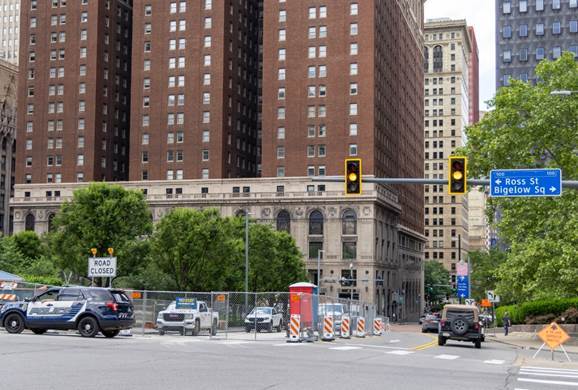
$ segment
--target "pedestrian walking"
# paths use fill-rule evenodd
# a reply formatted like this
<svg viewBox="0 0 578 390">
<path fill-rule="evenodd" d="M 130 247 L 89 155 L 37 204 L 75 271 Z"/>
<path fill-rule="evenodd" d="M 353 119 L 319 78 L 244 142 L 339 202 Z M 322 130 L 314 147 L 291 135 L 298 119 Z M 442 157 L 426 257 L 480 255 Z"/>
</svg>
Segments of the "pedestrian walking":
<svg viewBox="0 0 578 390">
<path fill-rule="evenodd" d="M 508 311 L 507 313 L 506 311 L 503 317 L 503 321 L 504 331 L 505 336 L 508 336 L 509 330 L 510 325 L 511 327 L 511 322 Z"/>
</svg>

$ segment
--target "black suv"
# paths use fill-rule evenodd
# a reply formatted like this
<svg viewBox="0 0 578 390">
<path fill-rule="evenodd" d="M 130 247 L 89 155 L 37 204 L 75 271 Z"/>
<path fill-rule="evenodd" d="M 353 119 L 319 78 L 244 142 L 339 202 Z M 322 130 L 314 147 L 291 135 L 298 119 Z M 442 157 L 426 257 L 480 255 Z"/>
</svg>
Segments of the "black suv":
<svg viewBox="0 0 578 390">
<path fill-rule="evenodd" d="M 25 329 L 29 329 L 36 334 L 44 334 L 48 329 L 63 330 L 70 330 L 77 329 L 82 337 L 95 337 L 100 331 L 107 339 L 117 336 L 122 329 L 130 329 L 134 323 L 134 313 L 133 306 L 130 300 L 122 290 L 99 288 L 77 287 L 63 287 L 61 288 L 51 288 L 40 294 L 23 302 L 7 303 L 0 310 L 0 326 L 4 327 L 8 333 L 19 334 Z"/>
<path fill-rule="evenodd" d="M 479 312 L 478 307 L 466 305 L 445 305 L 442 313 L 442 317 L 439 323 L 438 346 L 444 346 L 447 340 L 452 340 L 473 342 L 476 348 L 481 348 L 481 344 L 484 340 L 483 327 L 480 322 L 479 317 Z"/>
</svg>

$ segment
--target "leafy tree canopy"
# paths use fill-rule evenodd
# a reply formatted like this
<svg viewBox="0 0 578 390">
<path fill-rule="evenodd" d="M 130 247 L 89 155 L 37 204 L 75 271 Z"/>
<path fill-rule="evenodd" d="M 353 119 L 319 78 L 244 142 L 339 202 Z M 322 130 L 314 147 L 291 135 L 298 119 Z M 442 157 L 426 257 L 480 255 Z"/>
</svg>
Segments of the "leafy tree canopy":
<svg viewBox="0 0 578 390">
<path fill-rule="evenodd" d="M 490 169 L 561 167 L 565 180 L 577 180 L 578 173 L 578 95 L 563 97 L 550 95 L 553 90 L 578 90 L 578 66 L 571 53 L 566 53 L 555 62 L 543 61 L 535 68 L 538 79 L 536 85 L 513 80 L 511 86 L 499 90 L 495 98 L 490 102 L 494 109 L 486 114 L 481 122 L 467 129 L 468 145 L 463 151 L 469 156 L 469 176 L 480 177 L 489 176 Z M 510 247 L 505 260 L 498 270 L 498 291 L 506 300 L 517 301 L 550 297 L 568 297 L 578 295 L 578 199 L 577 190 L 566 189 L 561 198 L 520 198 L 490 199 L 488 215 L 491 219 L 499 208 L 501 218 L 494 222 L 502 238 Z"/>
</svg>

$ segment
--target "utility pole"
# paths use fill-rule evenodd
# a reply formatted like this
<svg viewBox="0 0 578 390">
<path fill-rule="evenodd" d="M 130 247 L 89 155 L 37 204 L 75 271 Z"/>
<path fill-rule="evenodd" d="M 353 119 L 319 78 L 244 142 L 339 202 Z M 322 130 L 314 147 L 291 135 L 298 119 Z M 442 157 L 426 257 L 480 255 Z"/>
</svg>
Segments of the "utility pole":
<svg viewBox="0 0 578 390">
<path fill-rule="evenodd" d="M 248 209 L 245 209 L 245 311 L 249 310 L 248 309 L 248 288 L 249 290 L 248 283 L 249 261 L 249 214 Z M 256 328 L 255 331 L 256 333 Z"/>
</svg>

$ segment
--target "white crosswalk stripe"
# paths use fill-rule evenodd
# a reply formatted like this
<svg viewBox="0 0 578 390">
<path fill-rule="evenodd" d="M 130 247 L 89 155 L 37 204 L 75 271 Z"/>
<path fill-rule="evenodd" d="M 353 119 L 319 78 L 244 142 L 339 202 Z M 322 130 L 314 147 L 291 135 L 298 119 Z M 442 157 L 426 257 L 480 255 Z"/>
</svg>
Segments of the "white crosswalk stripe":
<svg viewBox="0 0 578 390">
<path fill-rule="evenodd" d="M 392 350 L 394 351 L 390 351 L 386 352 L 386 354 L 399 355 L 409 355 L 414 353 L 413 351 L 401 350 Z"/>
<path fill-rule="evenodd" d="M 500 365 L 504 364 L 506 362 L 503 360 L 498 360 L 494 359 L 492 360 L 488 360 L 484 361 L 485 364 Z"/>
<path fill-rule="evenodd" d="M 363 349 L 360 347 L 346 346 L 343 346 L 339 347 L 333 347 L 329 348 L 330 350 L 347 351 L 354 350 L 358 350 Z"/>
<path fill-rule="evenodd" d="M 517 381 L 529 385 L 534 384 L 542 386 L 543 385 L 571 387 L 578 387 L 578 370 L 558 368 L 529 366 L 522 366 L 518 375 Z"/>
<path fill-rule="evenodd" d="M 434 358 L 438 359 L 447 360 L 454 360 L 460 358 L 460 356 L 454 355 L 441 354 L 434 357 Z"/>
</svg>

